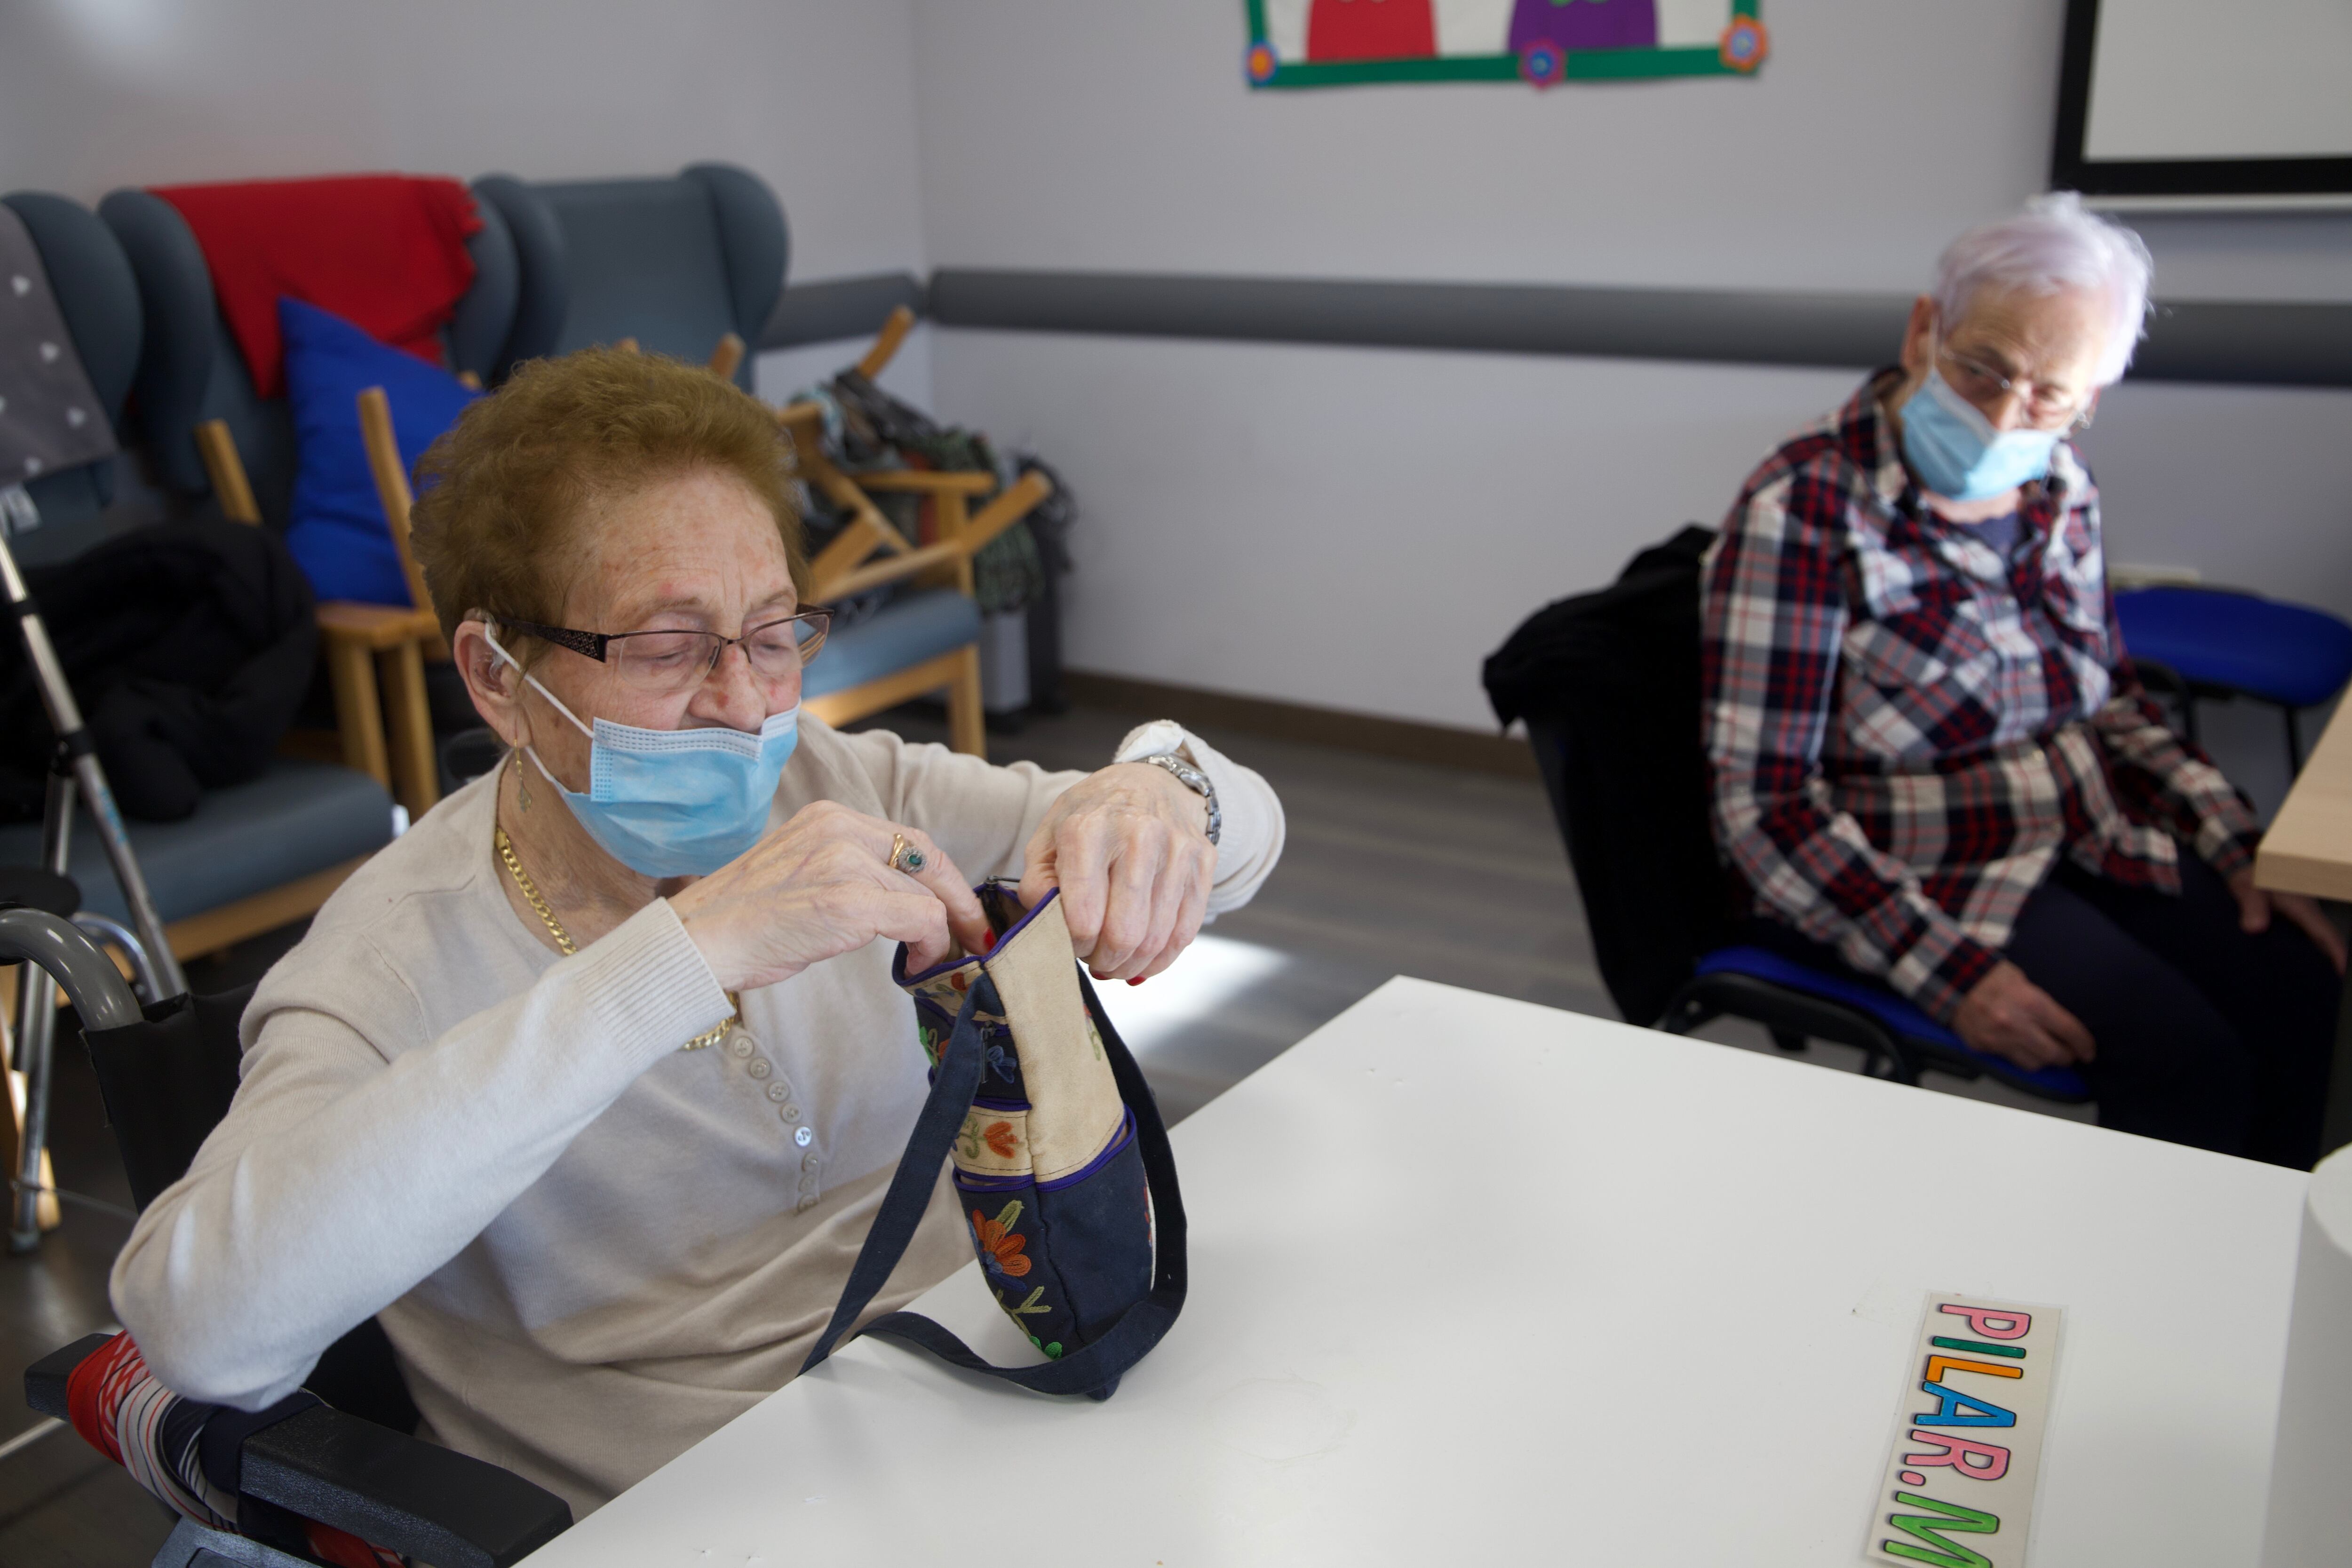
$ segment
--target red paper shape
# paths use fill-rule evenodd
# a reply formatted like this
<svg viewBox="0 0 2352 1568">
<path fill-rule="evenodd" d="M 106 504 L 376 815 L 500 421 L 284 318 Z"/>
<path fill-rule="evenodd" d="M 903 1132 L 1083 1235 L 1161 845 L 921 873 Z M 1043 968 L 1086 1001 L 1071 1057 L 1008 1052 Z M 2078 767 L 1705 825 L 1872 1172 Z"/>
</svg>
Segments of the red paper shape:
<svg viewBox="0 0 2352 1568">
<path fill-rule="evenodd" d="M 1307 55 L 1310 61 L 1434 57 L 1436 47 L 1433 0 L 1313 0 L 1308 20 Z"/>
</svg>

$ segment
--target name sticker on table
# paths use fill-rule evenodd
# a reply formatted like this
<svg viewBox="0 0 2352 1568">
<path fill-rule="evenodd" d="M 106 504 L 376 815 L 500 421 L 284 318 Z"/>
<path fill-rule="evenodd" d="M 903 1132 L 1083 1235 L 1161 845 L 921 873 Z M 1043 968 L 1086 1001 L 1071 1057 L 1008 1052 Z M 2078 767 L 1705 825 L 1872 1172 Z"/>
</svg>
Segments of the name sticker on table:
<svg viewBox="0 0 2352 1568">
<path fill-rule="evenodd" d="M 1884 1480 L 1876 1500 L 1865 1554 L 1871 1562 L 1957 1568 L 2022 1568 L 2026 1555 L 2063 1312 L 2056 1307 L 2011 1305 L 1939 1293 L 1929 1296 Z"/>
</svg>

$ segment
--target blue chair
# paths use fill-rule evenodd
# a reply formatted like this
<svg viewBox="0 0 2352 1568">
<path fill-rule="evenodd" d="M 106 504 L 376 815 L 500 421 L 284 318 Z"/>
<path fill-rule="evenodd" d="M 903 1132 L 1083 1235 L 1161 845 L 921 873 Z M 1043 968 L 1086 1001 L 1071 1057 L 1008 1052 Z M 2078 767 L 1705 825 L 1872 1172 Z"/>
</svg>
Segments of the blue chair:
<svg viewBox="0 0 2352 1568">
<path fill-rule="evenodd" d="M 2147 683 L 2178 700 L 2191 743 L 2200 741 L 2197 704 L 2201 700 L 2249 699 L 2279 707 L 2284 721 L 2291 775 L 2299 772 L 2304 755 L 2297 710 L 2328 701 L 2352 679 L 2352 624 L 2326 612 L 2242 592 L 2216 588 L 2158 586 L 2117 593 L 2114 600 L 2126 650 Z"/>
<path fill-rule="evenodd" d="M 1812 1037 L 1854 1046 L 1865 1051 L 1864 1075 L 1916 1086 L 1922 1069 L 1935 1069 L 1969 1080 L 1986 1076 L 2036 1097 L 2064 1103 L 2084 1103 L 2094 1098 L 2077 1072 L 2061 1068 L 2028 1071 L 2004 1059 L 1969 1047 L 1957 1035 L 1887 988 L 1817 969 L 1759 946 L 1736 945 L 1716 949 L 1697 959 L 1693 977 L 1675 994 L 1659 1028 L 1685 1035 L 1720 1016 L 1736 1016 L 1763 1025 L 1782 1050 L 1801 1050 Z"/>
<path fill-rule="evenodd" d="M 130 838 L 176 955 L 184 961 L 310 914 L 357 865 L 393 837 L 393 801 L 382 784 L 363 772 L 282 755 L 253 782 L 205 792 L 193 816 L 173 823 L 131 822 Z M 117 428 L 132 383 L 149 384 L 152 336 L 136 272 L 109 226 L 79 205 L 57 196 L 19 193 L 4 198 L 34 236 L 73 340 Z M 42 512 L 42 527 L 12 542 L 26 565 L 63 562 L 124 530 L 160 519 L 165 497 L 133 493 L 138 480 L 119 459 L 43 478 L 28 487 Z M 69 874 L 79 886 L 83 910 L 128 923 L 129 912 L 86 811 L 69 846 Z M 41 864 L 41 826 L 31 823 L 0 826 L 0 864 Z"/>
</svg>

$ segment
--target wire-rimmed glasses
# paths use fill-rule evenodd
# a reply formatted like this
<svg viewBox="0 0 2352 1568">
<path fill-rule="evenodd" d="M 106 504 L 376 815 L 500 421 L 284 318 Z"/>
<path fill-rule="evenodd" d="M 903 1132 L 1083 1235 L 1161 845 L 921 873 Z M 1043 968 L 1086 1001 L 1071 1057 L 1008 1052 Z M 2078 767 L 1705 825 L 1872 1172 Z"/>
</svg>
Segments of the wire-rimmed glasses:
<svg viewBox="0 0 2352 1568">
<path fill-rule="evenodd" d="M 1939 355 L 1960 373 L 1953 380 L 1954 388 L 1970 402 L 1982 405 L 2013 392 L 2022 381 L 2031 384 L 2031 394 L 2024 398 L 2029 422 L 2039 430 L 2080 430 L 2089 428 L 2093 413 L 2087 395 L 2059 393 L 2028 378 L 2009 376 L 1997 368 L 1945 346 Z"/>
</svg>

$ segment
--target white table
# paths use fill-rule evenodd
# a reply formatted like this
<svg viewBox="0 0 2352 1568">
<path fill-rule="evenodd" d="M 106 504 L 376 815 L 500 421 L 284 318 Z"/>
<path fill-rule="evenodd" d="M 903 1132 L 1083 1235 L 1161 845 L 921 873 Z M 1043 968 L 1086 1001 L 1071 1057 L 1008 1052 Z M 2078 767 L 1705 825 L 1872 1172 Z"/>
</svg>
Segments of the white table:
<svg viewBox="0 0 2352 1568">
<path fill-rule="evenodd" d="M 2038 1564 L 2253 1564 L 2257 1554 L 2305 1177 L 2282 1170 L 1426 983 L 1394 979 L 1174 1131 L 1192 1226 L 1192 1297 L 1178 1327 L 1108 1404 L 1045 1400 L 951 1373 L 894 1345 L 855 1343 L 532 1556 L 531 1568 L 1003 1563 L 1024 1568 L 1268 1564 L 1832 1564 L 1858 1560 L 1924 1294 L 1933 1288 L 2068 1308 L 2034 1552 Z M 1013 1342 L 969 1268 L 920 1303 L 1003 1361 Z"/>
</svg>

